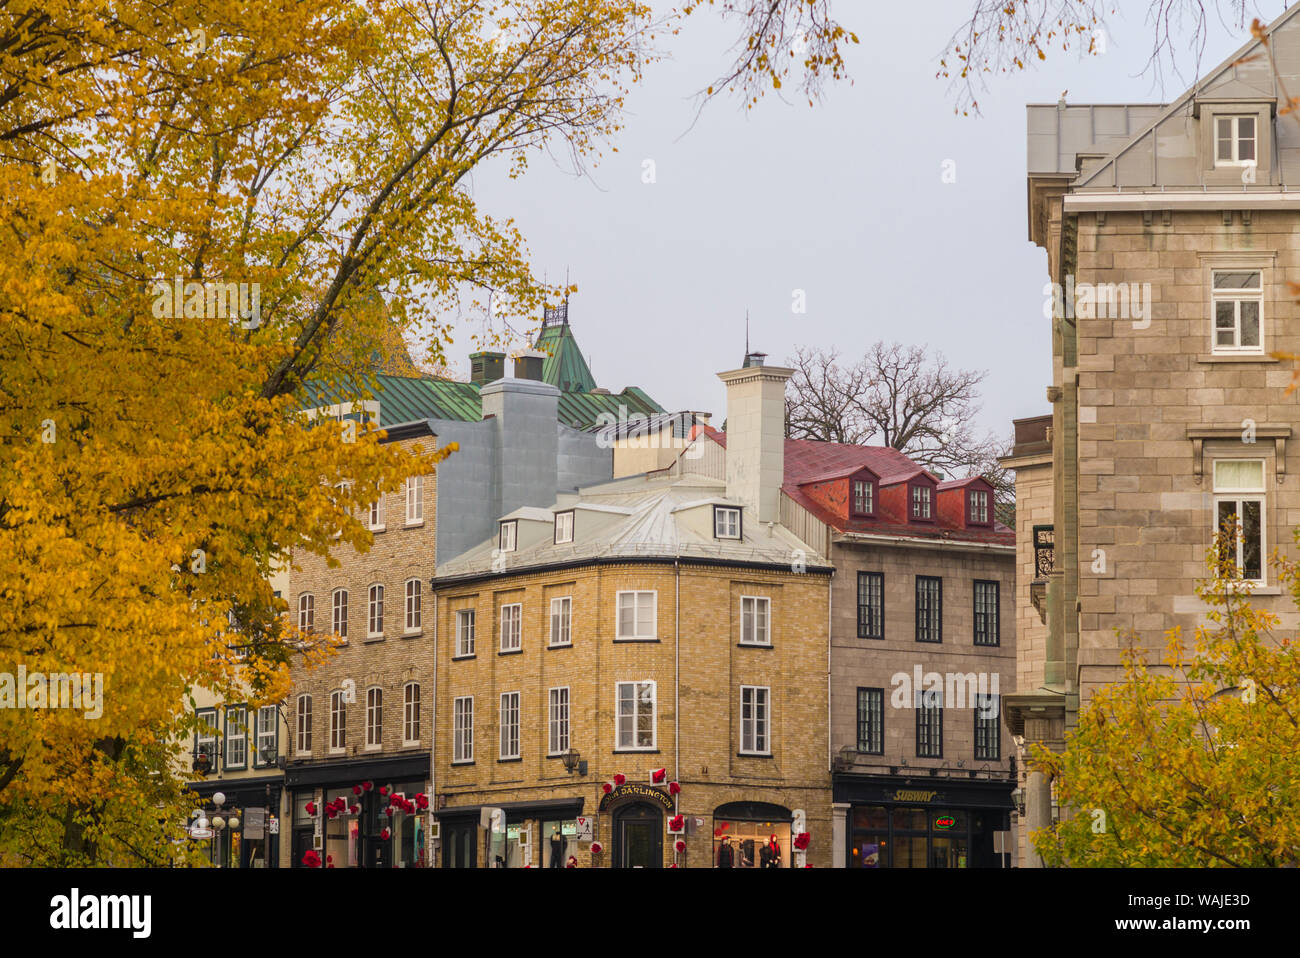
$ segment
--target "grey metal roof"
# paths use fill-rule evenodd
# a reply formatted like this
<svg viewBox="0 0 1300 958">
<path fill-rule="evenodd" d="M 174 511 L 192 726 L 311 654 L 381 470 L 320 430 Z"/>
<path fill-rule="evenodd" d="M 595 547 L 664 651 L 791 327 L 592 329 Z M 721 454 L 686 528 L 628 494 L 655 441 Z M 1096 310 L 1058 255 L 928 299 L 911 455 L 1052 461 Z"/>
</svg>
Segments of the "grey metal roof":
<svg viewBox="0 0 1300 958">
<path fill-rule="evenodd" d="M 718 540 L 691 527 L 683 513 L 683 506 L 710 504 L 732 504 L 726 497 L 726 482 L 699 476 L 625 478 L 581 489 L 577 494 L 565 496 L 548 511 L 553 512 L 588 506 L 615 507 L 618 511 L 605 510 L 610 519 L 598 534 L 585 536 L 575 530 L 575 542 L 556 545 L 550 540 L 506 554 L 506 570 L 510 572 L 586 560 L 618 558 L 679 558 L 789 566 L 800 560 L 810 568 L 831 564 L 823 557 L 779 523 L 768 524 L 745 520 L 740 540 Z M 436 581 L 449 580 L 493 572 L 494 537 L 438 567 Z"/>
</svg>

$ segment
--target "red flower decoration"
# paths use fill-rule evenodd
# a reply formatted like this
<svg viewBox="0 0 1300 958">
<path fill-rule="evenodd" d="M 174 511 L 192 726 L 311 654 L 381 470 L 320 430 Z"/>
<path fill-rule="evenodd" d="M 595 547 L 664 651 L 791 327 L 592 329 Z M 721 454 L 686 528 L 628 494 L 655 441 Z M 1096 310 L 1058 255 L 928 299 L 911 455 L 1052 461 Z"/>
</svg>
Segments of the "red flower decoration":
<svg viewBox="0 0 1300 958">
<path fill-rule="evenodd" d="M 679 868 L 678 864 L 674 862 L 669 865 L 669 868 Z"/>
<path fill-rule="evenodd" d="M 386 786 L 382 786 L 378 789 L 381 796 L 387 796 L 389 792 L 389 788 Z"/>
<path fill-rule="evenodd" d="M 685 819 L 684 814 L 679 814 L 669 819 L 669 830 L 673 832 L 679 832 L 683 830 L 685 826 Z"/>
<path fill-rule="evenodd" d="M 354 795 L 359 796 L 361 795 L 363 790 L 361 785 L 358 784 L 353 786 L 352 790 Z"/>
<path fill-rule="evenodd" d="M 809 846 L 811 839 L 810 833 L 802 832 L 797 835 L 793 840 L 794 848 L 800 851 L 806 850 Z"/>
<path fill-rule="evenodd" d="M 602 790 L 604 794 L 608 794 L 612 793 L 613 786 L 610 782 L 606 782 L 602 784 Z"/>
<path fill-rule="evenodd" d="M 422 810 L 427 808 L 429 804 L 429 800 L 427 794 L 423 793 L 418 793 L 416 797 L 415 803 L 418 808 Z"/>
<path fill-rule="evenodd" d="M 302 860 L 303 865 L 310 868 L 316 868 L 320 867 L 321 863 L 319 855 L 314 849 L 308 849 L 304 854 Z"/>
<path fill-rule="evenodd" d="M 333 864 L 328 864 L 326 867 L 331 869 L 335 867 Z"/>
<path fill-rule="evenodd" d="M 386 815 L 391 818 L 395 814 L 395 809 L 391 806 L 385 809 Z"/>
<path fill-rule="evenodd" d="M 338 813 L 336 809 L 332 808 L 328 810 L 328 816 L 331 820 L 337 817 Z"/>
<path fill-rule="evenodd" d="M 656 785 L 663 784 L 666 780 L 666 769 L 662 768 L 651 771 L 651 783 Z"/>
<path fill-rule="evenodd" d="M 571 855 L 568 859 L 565 865 L 565 868 L 577 868 L 577 862 L 576 857 Z"/>
<path fill-rule="evenodd" d="M 373 781 L 366 781 L 362 783 L 363 789 L 368 792 L 373 789 Z"/>
<path fill-rule="evenodd" d="M 350 814 L 357 815 L 360 811 L 360 806 L 353 804 L 349 809 Z"/>
<path fill-rule="evenodd" d="M 386 827 L 381 830 L 380 836 L 381 840 L 387 841 L 391 835 L 390 829 Z"/>
<path fill-rule="evenodd" d="M 686 844 L 684 840 L 678 839 L 674 844 L 675 851 L 682 854 L 686 849 Z"/>
<path fill-rule="evenodd" d="M 327 855 L 326 859 L 327 863 L 328 863 L 332 864 L 333 860 L 332 855 Z"/>
<path fill-rule="evenodd" d="M 315 805 L 313 801 L 308 801 L 305 806 L 307 814 L 314 816 L 317 810 Z"/>
<path fill-rule="evenodd" d="M 673 781 L 669 783 L 668 788 L 671 795 L 678 795 L 681 791 L 681 787 L 677 781 Z"/>
<path fill-rule="evenodd" d="M 811 868 L 814 866 L 811 864 L 807 864 L 803 867 L 807 868 Z"/>
<path fill-rule="evenodd" d="M 625 784 L 626 780 L 626 776 L 621 773 L 616 773 L 613 780 L 616 786 L 621 786 Z"/>
<path fill-rule="evenodd" d="M 598 855 L 602 852 L 603 848 L 599 842 L 593 842 L 590 847 L 591 853 L 594 855 Z"/>
</svg>

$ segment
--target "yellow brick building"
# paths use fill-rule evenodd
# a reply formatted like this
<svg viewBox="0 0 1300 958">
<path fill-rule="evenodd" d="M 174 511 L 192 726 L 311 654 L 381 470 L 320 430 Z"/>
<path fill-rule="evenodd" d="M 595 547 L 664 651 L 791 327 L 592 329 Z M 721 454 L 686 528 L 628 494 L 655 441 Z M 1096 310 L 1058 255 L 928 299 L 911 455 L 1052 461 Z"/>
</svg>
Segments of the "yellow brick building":
<svg viewBox="0 0 1300 958">
<path fill-rule="evenodd" d="M 715 475 L 679 460 L 668 468 L 582 488 L 546 509 L 522 508 L 501 517 L 496 537 L 440 566 L 433 582 L 437 651 L 433 787 L 442 867 L 562 867 L 571 860 L 579 867 L 784 867 L 831 864 L 830 769 L 828 707 L 830 564 L 781 523 L 782 392 L 790 370 L 748 367 L 720 375 L 728 385 L 729 448 Z M 808 838 L 806 852 L 794 847 L 800 834 Z"/>
</svg>

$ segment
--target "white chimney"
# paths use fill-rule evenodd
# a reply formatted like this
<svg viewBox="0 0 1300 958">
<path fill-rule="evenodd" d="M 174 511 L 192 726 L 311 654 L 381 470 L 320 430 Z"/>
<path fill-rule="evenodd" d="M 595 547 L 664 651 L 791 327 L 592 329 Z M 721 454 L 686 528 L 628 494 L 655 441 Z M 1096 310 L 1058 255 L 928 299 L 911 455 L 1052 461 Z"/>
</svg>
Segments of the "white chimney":
<svg viewBox="0 0 1300 958">
<path fill-rule="evenodd" d="M 742 368 L 717 374 L 727 387 L 726 455 L 728 497 L 745 504 L 749 517 L 760 522 L 777 522 L 780 517 L 780 492 L 784 474 L 784 398 L 786 384 L 794 372 L 790 368 L 749 365 Z"/>
</svg>

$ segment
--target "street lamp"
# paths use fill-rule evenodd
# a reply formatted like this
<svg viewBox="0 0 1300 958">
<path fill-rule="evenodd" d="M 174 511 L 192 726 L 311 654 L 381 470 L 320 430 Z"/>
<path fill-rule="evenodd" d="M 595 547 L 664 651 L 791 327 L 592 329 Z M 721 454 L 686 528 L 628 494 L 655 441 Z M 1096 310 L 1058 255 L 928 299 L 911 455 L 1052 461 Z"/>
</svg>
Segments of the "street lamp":
<svg viewBox="0 0 1300 958">
<path fill-rule="evenodd" d="M 572 774 L 576 769 L 580 775 L 587 775 L 587 762 L 581 759 L 580 752 L 575 749 L 571 748 L 562 755 L 562 761 L 566 771 Z"/>
</svg>

